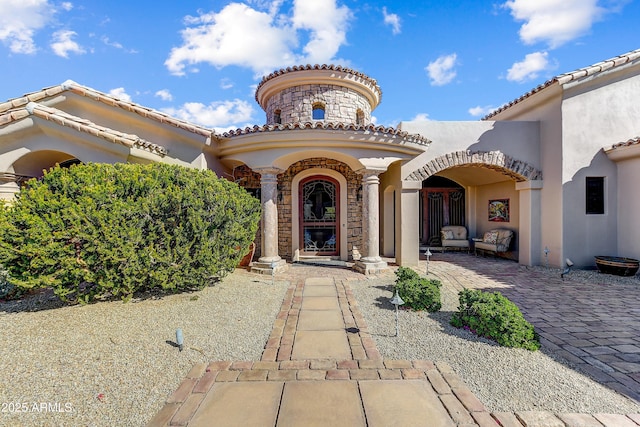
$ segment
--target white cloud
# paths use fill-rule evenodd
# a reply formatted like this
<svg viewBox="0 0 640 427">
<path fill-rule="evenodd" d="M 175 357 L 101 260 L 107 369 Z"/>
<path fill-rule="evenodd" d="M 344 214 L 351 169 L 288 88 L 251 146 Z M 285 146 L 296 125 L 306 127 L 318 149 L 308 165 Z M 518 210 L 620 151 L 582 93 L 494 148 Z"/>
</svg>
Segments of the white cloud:
<svg viewBox="0 0 640 427">
<path fill-rule="evenodd" d="M 440 56 L 439 58 L 434 61 L 429 63 L 425 69 L 428 73 L 431 80 L 431 85 L 436 86 L 441 86 L 450 83 L 456 76 L 456 71 L 454 68 L 457 62 L 457 53 L 452 53 L 454 54 Z"/>
<path fill-rule="evenodd" d="M 431 120 L 428 113 L 419 113 L 414 116 L 414 118 L 410 120 L 413 121 L 427 121 Z"/>
<path fill-rule="evenodd" d="M 250 122 L 254 111 L 252 105 L 248 102 L 238 99 L 230 101 L 211 102 L 208 106 L 202 103 L 192 102 L 183 104 L 180 108 L 171 108 L 163 109 L 164 112 L 180 119 L 208 127 L 219 129 L 228 129 L 237 123 Z"/>
<path fill-rule="evenodd" d="M 468 111 L 469 114 L 474 117 L 478 117 L 485 116 L 496 109 L 494 107 L 490 105 L 486 105 L 488 106 L 478 106 L 470 108 Z"/>
<path fill-rule="evenodd" d="M 168 89 L 161 89 L 163 90 L 158 90 L 155 94 L 155 96 L 160 98 L 164 101 L 171 101 L 173 100 L 173 96 L 172 95 Z"/>
<path fill-rule="evenodd" d="M 600 19 L 606 10 L 598 5 L 598 0 L 509 0 L 503 6 L 511 11 L 512 15 L 516 21 L 525 21 L 519 31 L 521 40 L 526 44 L 533 44 L 537 42 L 547 42 L 550 48 L 555 48 L 587 33 L 594 22 Z"/>
<path fill-rule="evenodd" d="M 223 78 L 220 82 L 220 87 L 225 90 L 233 88 L 234 84 L 231 80 L 227 78 Z"/>
<path fill-rule="evenodd" d="M 37 31 L 47 26 L 51 21 L 55 12 L 55 7 L 46 0 L 2 0 L 0 3 L 0 41 L 8 45 L 11 52 L 25 54 L 32 54 L 36 52 L 37 48 L 34 42 L 33 37 Z"/>
<path fill-rule="evenodd" d="M 335 0 L 294 0 L 293 28 L 311 31 L 310 39 L 303 49 L 306 55 L 302 61 L 314 64 L 326 62 L 332 59 L 346 39 L 346 30 L 348 22 L 352 15 L 350 10 L 345 6 L 337 7 Z"/>
<path fill-rule="evenodd" d="M 392 28 L 392 32 L 395 36 L 395 34 L 399 34 L 401 31 L 401 23 L 400 19 L 398 15 L 393 13 L 387 13 L 387 11 L 386 7 L 383 7 L 384 22 L 386 25 L 390 25 Z"/>
<path fill-rule="evenodd" d="M 71 11 L 73 8 L 73 4 L 70 2 L 62 2 L 60 7 L 66 11 Z"/>
<path fill-rule="evenodd" d="M 126 93 L 125 89 L 122 87 L 118 87 L 120 88 L 116 88 L 109 91 L 108 94 L 113 97 L 119 99 L 123 101 L 132 102 L 132 99 L 130 95 Z"/>
<path fill-rule="evenodd" d="M 514 63 L 507 73 L 507 80 L 521 83 L 530 80 L 537 78 L 540 72 L 549 68 L 548 53 L 546 52 L 534 52 L 525 56 L 524 60 Z"/>
<path fill-rule="evenodd" d="M 181 33 L 183 41 L 182 45 L 172 49 L 165 63 L 168 70 L 174 75 L 184 75 L 186 71 L 193 72 L 193 65 L 204 62 L 219 68 L 231 65 L 251 68 L 256 74 L 264 74 L 276 68 L 299 63 L 321 63 L 330 62 L 346 38 L 346 28 L 352 12 L 346 7 L 337 7 L 335 0 L 295 0 L 291 16 L 277 13 L 283 1 L 277 0 L 272 2 L 256 1 L 250 2 L 263 10 L 255 9 L 246 4 L 230 3 L 218 12 L 203 13 L 195 17 L 189 16 L 184 19 L 186 27 Z M 299 50 L 299 33 L 307 38 L 307 43 Z"/>
<path fill-rule="evenodd" d="M 77 33 L 73 31 L 67 30 L 61 30 L 56 32 L 52 36 L 52 42 L 50 46 L 56 55 L 66 58 L 68 58 L 69 53 L 82 54 L 86 52 L 76 41 L 72 40 L 73 37 L 77 35 Z"/>
</svg>

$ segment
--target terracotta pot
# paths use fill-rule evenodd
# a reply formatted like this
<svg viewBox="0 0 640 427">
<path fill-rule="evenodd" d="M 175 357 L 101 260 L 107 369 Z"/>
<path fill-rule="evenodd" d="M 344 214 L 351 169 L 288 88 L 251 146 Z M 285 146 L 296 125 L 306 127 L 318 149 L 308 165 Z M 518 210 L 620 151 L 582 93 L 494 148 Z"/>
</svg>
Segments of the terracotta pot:
<svg viewBox="0 0 640 427">
<path fill-rule="evenodd" d="M 596 266 L 601 273 L 623 276 L 634 276 L 640 267 L 640 261 L 630 258 L 606 256 L 595 256 Z"/>
<path fill-rule="evenodd" d="M 253 257 L 255 253 L 256 246 L 254 242 L 251 242 L 250 246 L 249 247 L 248 253 L 240 260 L 239 267 L 247 267 L 251 264 Z"/>
</svg>

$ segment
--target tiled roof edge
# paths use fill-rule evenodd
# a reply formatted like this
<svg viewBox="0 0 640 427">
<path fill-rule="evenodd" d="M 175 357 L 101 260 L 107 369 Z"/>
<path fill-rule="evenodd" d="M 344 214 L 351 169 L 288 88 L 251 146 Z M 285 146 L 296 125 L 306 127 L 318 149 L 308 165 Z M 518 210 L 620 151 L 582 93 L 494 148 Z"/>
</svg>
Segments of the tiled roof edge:
<svg viewBox="0 0 640 427">
<path fill-rule="evenodd" d="M 167 155 L 167 149 L 160 145 L 152 143 L 133 134 L 127 134 L 122 132 L 98 125 L 88 120 L 67 113 L 61 110 L 39 104 L 34 102 L 31 102 L 20 108 L 12 110 L 0 115 L 0 125 L 7 124 L 13 121 L 21 120 L 30 115 L 82 132 L 89 134 L 108 141 L 130 147 L 138 148 L 162 156 Z"/>
<path fill-rule="evenodd" d="M 538 86 L 516 99 L 484 116 L 481 120 L 487 120 L 538 92 L 556 83 L 563 85 L 572 81 L 578 80 L 582 78 L 598 74 L 605 71 L 634 61 L 640 58 L 640 48 L 604 61 L 567 73 L 562 74 L 551 79 Z"/>
<path fill-rule="evenodd" d="M 608 149 L 604 150 L 608 152 L 619 148 L 635 145 L 640 145 L 640 136 L 628 140 L 624 142 L 617 143 L 613 145 Z"/>
<path fill-rule="evenodd" d="M 314 64 L 316 65 L 307 64 L 305 65 L 299 65 L 283 68 L 273 72 L 263 77 L 261 81 L 256 88 L 256 97 L 260 88 L 268 81 L 279 76 L 292 72 L 312 70 L 332 70 L 340 72 L 344 72 L 363 79 L 372 84 L 376 89 L 380 96 L 382 95 L 382 91 L 376 80 L 361 72 L 343 66 L 331 64 Z"/>
<path fill-rule="evenodd" d="M 132 102 L 121 100 L 112 96 L 94 89 L 79 84 L 71 80 L 67 80 L 62 84 L 45 88 L 39 91 L 26 94 L 21 97 L 9 99 L 9 100 L 0 104 L 0 113 L 24 106 L 30 102 L 37 102 L 45 98 L 51 97 L 63 92 L 69 91 L 79 95 L 91 98 L 95 100 L 111 106 L 115 106 L 161 123 L 163 123 L 200 135 L 207 137 L 216 135 L 214 130 L 205 128 L 173 117 L 167 114 Z"/>
<path fill-rule="evenodd" d="M 265 132 L 282 131 L 306 129 L 337 130 L 360 131 L 366 131 L 384 133 L 404 138 L 408 141 L 423 145 L 428 145 L 432 141 L 418 134 L 413 134 L 390 127 L 378 126 L 372 124 L 368 125 L 358 125 L 350 123 L 334 122 L 325 122 L 317 121 L 315 122 L 298 122 L 285 124 L 256 126 L 228 131 L 222 134 L 223 137 L 230 138 L 237 136 Z"/>
</svg>

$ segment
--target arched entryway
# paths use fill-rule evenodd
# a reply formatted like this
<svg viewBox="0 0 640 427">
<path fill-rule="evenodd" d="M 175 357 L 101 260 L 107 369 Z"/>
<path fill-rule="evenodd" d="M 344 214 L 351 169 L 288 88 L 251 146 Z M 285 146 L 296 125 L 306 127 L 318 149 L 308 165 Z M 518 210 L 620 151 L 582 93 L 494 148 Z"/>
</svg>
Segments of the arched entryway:
<svg viewBox="0 0 640 427">
<path fill-rule="evenodd" d="M 340 229 L 339 225 L 340 211 L 340 185 L 336 180 L 328 176 L 320 175 L 314 175 L 300 181 L 298 198 L 299 204 L 298 208 L 299 224 L 300 252 L 302 256 L 330 256 L 339 254 L 340 242 Z"/>
</svg>

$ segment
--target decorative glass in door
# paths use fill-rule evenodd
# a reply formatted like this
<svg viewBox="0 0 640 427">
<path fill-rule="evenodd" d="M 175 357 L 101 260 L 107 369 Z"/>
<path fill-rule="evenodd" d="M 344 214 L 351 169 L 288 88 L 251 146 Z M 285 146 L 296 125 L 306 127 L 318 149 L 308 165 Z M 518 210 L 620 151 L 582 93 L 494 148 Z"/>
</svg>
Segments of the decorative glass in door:
<svg viewBox="0 0 640 427">
<path fill-rule="evenodd" d="M 312 178 L 301 185 L 300 204 L 302 246 L 304 252 L 322 255 L 334 255 L 338 253 L 338 193 L 336 183 L 328 179 L 316 179 Z"/>
</svg>

